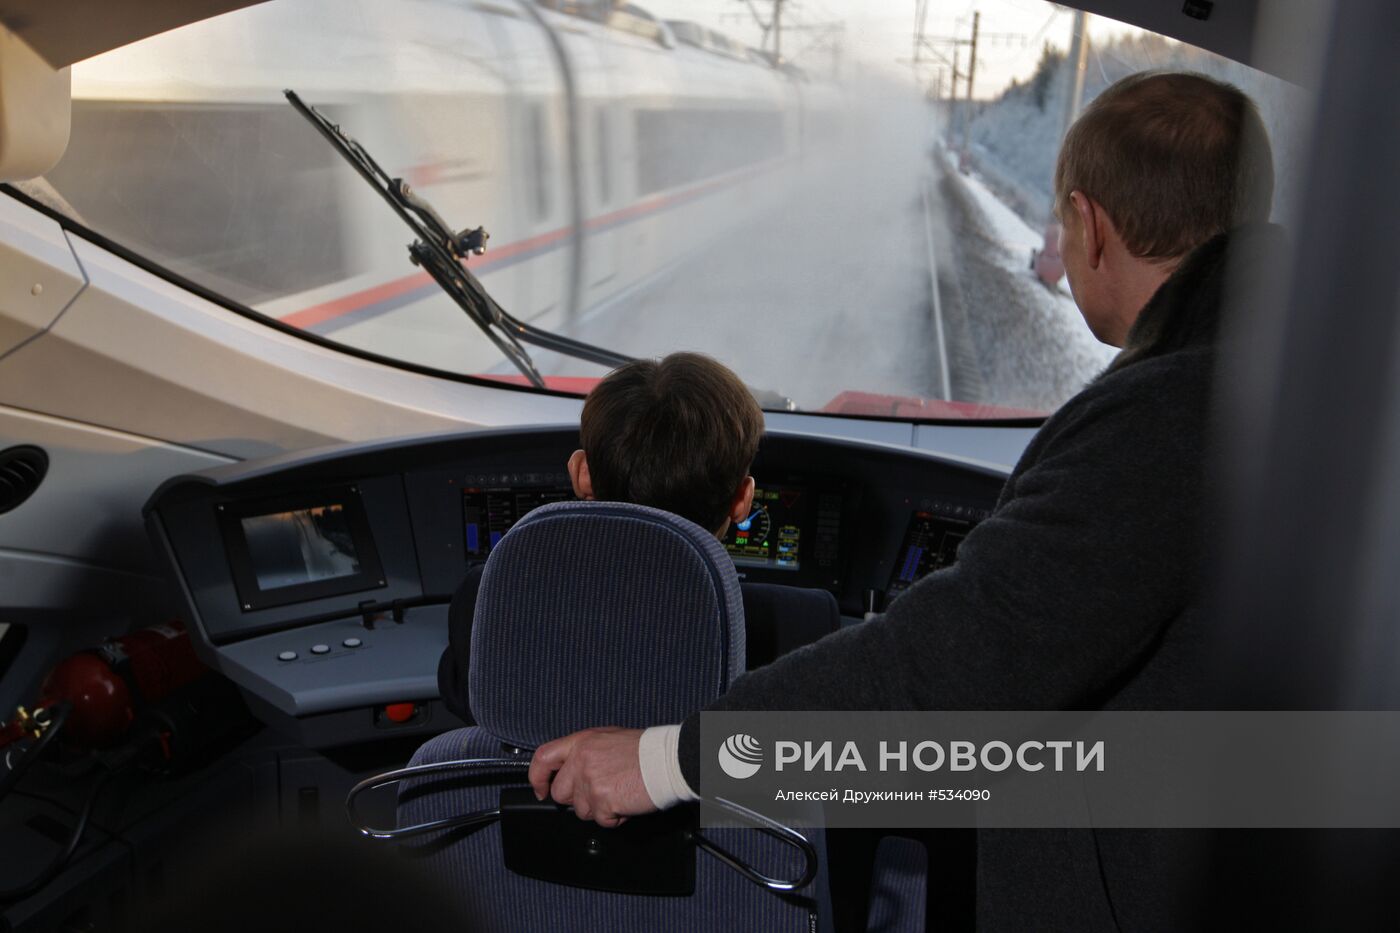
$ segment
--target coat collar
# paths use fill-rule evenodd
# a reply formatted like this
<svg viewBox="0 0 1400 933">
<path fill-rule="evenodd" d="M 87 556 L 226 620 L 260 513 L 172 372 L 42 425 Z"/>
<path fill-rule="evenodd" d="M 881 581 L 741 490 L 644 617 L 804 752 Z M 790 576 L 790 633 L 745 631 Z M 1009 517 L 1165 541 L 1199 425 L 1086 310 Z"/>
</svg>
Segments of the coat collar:
<svg viewBox="0 0 1400 933">
<path fill-rule="evenodd" d="M 1221 328 L 1227 285 L 1257 269 L 1258 264 L 1275 255 L 1284 241 L 1283 229 L 1273 224 L 1259 224 L 1239 228 L 1212 238 L 1191 252 L 1145 305 L 1127 336 L 1124 347 L 1105 372 L 1111 373 L 1137 362 L 1174 352 L 1211 346 L 1217 341 Z"/>
</svg>

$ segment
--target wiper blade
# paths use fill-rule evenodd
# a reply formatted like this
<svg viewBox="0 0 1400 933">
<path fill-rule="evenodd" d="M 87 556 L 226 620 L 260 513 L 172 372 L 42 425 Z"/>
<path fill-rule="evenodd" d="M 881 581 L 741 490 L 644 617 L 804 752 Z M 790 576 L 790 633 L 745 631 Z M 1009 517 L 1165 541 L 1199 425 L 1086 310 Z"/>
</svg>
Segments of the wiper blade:
<svg viewBox="0 0 1400 933">
<path fill-rule="evenodd" d="M 542 330 L 515 319 L 493 299 L 464 263 L 471 256 L 484 254 L 489 236 L 482 227 L 455 232 L 430 204 L 401 179 L 391 177 L 359 143 L 289 89 L 283 93 L 296 111 L 306 118 L 380 195 L 409 227 L 417 239 L 408 246 L 411 262 L 423 268 L 536 388 L 545 388 L 545 382 L 522 344 L 525 343 L 613 368 L 632 361 L 631 357 Z"/>
</svg>

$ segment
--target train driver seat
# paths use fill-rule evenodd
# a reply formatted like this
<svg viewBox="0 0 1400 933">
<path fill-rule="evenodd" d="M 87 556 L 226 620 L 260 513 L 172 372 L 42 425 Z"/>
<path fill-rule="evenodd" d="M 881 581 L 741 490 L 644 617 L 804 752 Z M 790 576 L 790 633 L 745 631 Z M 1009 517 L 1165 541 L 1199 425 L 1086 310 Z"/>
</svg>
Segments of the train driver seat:
<svg viewBox="0 0 1400 933">
<path fill-rule="evenodd" d="M 679 721 L 723 692 L 745 669 L 745 635 L 740 587 L 731 560 L 711 533 L 671 513 L 632 504 L 587 501 L 550 504 L 532 511 L 511 529 L 493 551 L 482 576 L 471 635 L 469 690 L 477 725 L 439 735 L 418 749 L 409 767 L 446 767 L 442 773 L 399 780 L 398 832 L 487 815 L 473 824 L 419 832 L 401 848 L 462 897 L 464 916 L 477 919 L 481 929 L 624 930 L 688 929 L 801 930 L 827 928 L 829 913 L 822 830 L 802 835 L 806 856 L 782 832 L 755 829 L 695 829 L 695 806 L 630 820 L 617 829 L 603 829 L 521 789 L 531 750 L 550 739 L 600 723 L 636 727 Z M 466 759 L 487 764 L 467 773 L 449 765 Z M 793 891 L 760 882 L 803 878 Z"/>
</svg>

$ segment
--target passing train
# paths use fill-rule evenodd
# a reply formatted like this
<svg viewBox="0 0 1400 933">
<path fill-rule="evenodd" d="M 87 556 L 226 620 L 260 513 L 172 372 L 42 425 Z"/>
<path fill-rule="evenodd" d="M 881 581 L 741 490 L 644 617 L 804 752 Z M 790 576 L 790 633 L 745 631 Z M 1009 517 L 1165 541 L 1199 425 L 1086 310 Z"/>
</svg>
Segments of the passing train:
<svg viewBox="0 0 1400 933">
<path fill-rule="evenodd" d="M 365 143 L 392 176 L 403 178 L 456 227 L 486 226 L 492 239 L 474 269 L 502 305 L 521 321 L 561 330 L 773 201 L 778 180 L 807 152 L 829 143 L 839 99 L 833 87 L 692 23 L 658 21 L 636 6 L 564 4 L 566 12 L 520 3 L 424 3 L 345 16 L 334 3 L 269 6 L 232 21 L 212 20 L 103 57 L 76 75 L 70 150 L 45 178 L 86 225 L 285 323 L 353 346 L 455 372 L 480 373 L 501 362 L 492 345 L 442 306 L 434 283 L 407 263 L 404 234 L 354 176 L 284 103 L 282 87 L 291 87 Z M 435 47 L 416 46 L 412 62 L 382 59 L 356 33 L 398 30 L 439 36 Z M 295 62 L 273 72 L 230 57 L 248 29 L 275 37 L 259 60 Z M 188 190 L 199 212 L 157 196 L 171 185 Z M 218 74 L 216 89 L 201 75 Z"/>
<path fill-rule="evenodd" d="M 963 831 L 872 840 L 870 858 L 849 859 L 854 842 L 809 824 L 703 830 L 678 821 L 604 831 L 515 795 L 359 800 L 350 817 L 384 837 L 412 821 L 456 821 L 425 847 L 360 840 L 347 821 L 346 794 L 429 749 L 455 743 L 518 779 L 530 745 L 509 729 L 462 737 L 437 688 L 453 590 L 538 507 L 567 498 L 585 383 L 511 384 L 498 354 L 403 256 L 408 231 L 295 115 L 280 95 L 291 86 L 431 200 L 455 229 L 487 225 L 491 248 L 466 264 L 519 322 L 558 331 L 635 288 L 767 201 L 792 173 L 771 170 L 817 153 L 839 128 L 840 93 L 697 26 L 662 22 L 627 3 L 518 0 L 0 2 L 0 813 L 0 929 L 78 931 L 248 928 L 443 929 L 427 866 L 456 874 L 465 893 L 505 901 L 520 929 L 973 930 L 975 839 Z M 1220 709 L 1395 709 L 1399 698 L 1400 447 L 1396 446 L 1400 125 L 1394 103 L 1400 11 L 1390 0 L 1288 3 L 1231 0 L 1077 0 L 1074 6 L 1217 52 L 1308 87 L 1315 97 L 1294 255 L 1238 336 L 1251 348 L 1249 371 L 1222 373 L 1217 615 L 1212 636 L 1231 688 Z M 841 630 L 862 625 L 921 577 L 955 562 L 958 542 L 995 508 L 1002 484 L 1041 422 L 937 407 L 872 418 L 764 406 L 767 432 L 753 469 L 762 516 L 726 551 L 747 582 L 830 593 Z M 723 628 L 702 642 L 671 641 L 668 614 L 644 614 L 652 657 L 604 658 L 562 624 L 520 626 L 520 642 L 472 639 L 498 671 L 497 720 L 560 733 L 599 707 L 647 720 L 703 705 L 742 671 L 823 636 L 821 626 L 746 632 L 742 613 L 718 613 Z M 1181 896 L 1276 929 L 1388 928 L 1396 914 L 1394 828 L 1211 841 L 1214 871 Z M 555 552 L 513 601 L 575 599 L 567 569 L 606 550 Z M 623 538 L 613 547 L 652 587 L 670 553 Z M 200 75 L 217 68 L 244 78 L 212 88 Z M 1118 918 L 1094 917 L 1085 928 L 1124 929 Z M 450 928 L 478 928 L 465 907 Z"/>
</svg>

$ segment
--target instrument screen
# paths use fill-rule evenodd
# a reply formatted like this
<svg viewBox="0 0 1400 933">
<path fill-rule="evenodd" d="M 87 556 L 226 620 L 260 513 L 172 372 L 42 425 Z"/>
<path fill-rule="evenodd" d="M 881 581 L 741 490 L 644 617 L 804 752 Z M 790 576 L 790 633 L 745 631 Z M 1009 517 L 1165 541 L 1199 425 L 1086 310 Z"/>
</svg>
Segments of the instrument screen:
<svg viewBox="0 0 1400 933">
<path fill-rule="evenodd" d="M 892 600 L 928 574 L 952 565 L 956 561 L 961 543 L 974 526 L 988 515 L 986 511 L 963 506 L 947 506 L 935 511 L 917 511 L 912 515 L 896 560 L 892 577 L 887 587 L 887 600 Z"/>
<path fill-rule="evenodd" d="M 470 487 L 463 490 L 463 516 L 465 532 L 465 552 L 469 561 L 485 560 L 504 534 L 518 521 L 535 508 L 551 503 L 575 499 L 571 486 L 562 485 L 539 485 L 492 488 Z"/>
<path fill-rule="evenodd" d="M 744 520 L 732 524 L 723 543 L 737 567 L 752 567 L 791 571 L 800 570 L 802 563 L 801 549 L 807 494 L 805 489 L 793 487 L 781 488 L 756 488 L 749 514 Z"/>
<path fill-rule="evenodd" d="M 730 526 L 723 542 L 742 578 L 804 586 L 833 586 L 837 580 L 841 538 L 842 496 L 837 488 L 819 488 L 803 483 L 758 485 L 748 516 Z"/>
<path fill-rule="evenodd" d="M 218 506 L 217 513 L 232 576 L 243 613 L 385 587 L 382 565 L 357 486 L 327 488 L 263 500 Z"/>
</svg>

